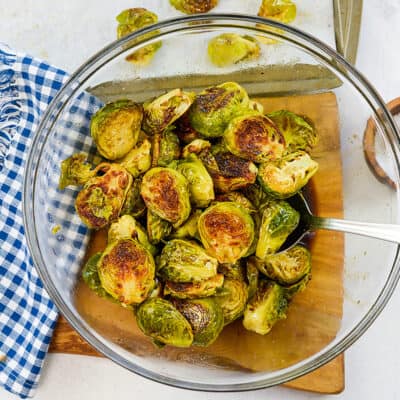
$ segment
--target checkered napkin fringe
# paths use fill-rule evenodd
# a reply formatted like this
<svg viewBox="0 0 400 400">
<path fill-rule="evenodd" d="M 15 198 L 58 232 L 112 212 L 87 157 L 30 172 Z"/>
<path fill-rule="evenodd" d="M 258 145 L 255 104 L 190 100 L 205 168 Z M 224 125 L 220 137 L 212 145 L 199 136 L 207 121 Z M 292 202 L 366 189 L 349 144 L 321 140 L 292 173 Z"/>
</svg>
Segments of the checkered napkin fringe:
<svg viewBox="0 0 400 400">
<path fill-rule="evenodd" d="M 0 385 L 23 398 L 33 396 L 55 324 L 57 316 L 57 311 L 44 289 L 31 260 L 24 235 L 22 211 L 22 192 L 23 172 L 33 135 L 37 127 L 40 117 L 67 77 L 66 73 L 47 64 L 22 54 L 14 53 L 7 47 L 0 43 L 0 361 Z"/>
</svg>

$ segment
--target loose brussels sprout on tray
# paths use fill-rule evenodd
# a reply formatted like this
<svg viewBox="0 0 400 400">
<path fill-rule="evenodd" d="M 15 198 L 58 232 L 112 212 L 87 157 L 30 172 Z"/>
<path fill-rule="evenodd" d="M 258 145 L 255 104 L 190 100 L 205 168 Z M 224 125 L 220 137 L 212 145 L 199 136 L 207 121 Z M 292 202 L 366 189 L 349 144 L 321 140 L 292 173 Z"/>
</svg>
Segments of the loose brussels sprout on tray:
<svg viewBox="0 0 400 400">
<path fill-rule="evenodd" d="M 100 156 L 107 160 L 93 166 L 85 153 L 72 154 L 60 166 L 59 191 L 68 186 L 82 186 L 75 199 L 75 208 L 83 223 L 93 230 L 107 228 L 107 242 L 104 249 L 89 258 L 82 271 L 82 279 L 97 295 L 132 310 L 141 331 L 152 339 L 157 346 L 169 345 L 178 347 L 209 346 L 217 339 L 224 326 L 243 317 L 243 328 L 262 335 L 267 334 L 275 323 L 286 316 L 293 297 L 305 289 L 311 278 L 311 255 L 307 248 L 299 245 L 280 252 L 288 235 L 296 229 L 300 216 L 293 198 L 318 170 L 318 164 L 308 153 L 318 142 L 317 130 L 309 119 L 287 110 L 279 110 L 265 115 L 262 104 L 249 99 L 245 89 L 235 82 L 227 82 L 205 89 L 196 95 L 177 88 L 143 104 L 124 99 L 105 105 L 93 115 L 90 126 L 92 138 Z M 120 16 L 122 25 L 129 25 L 129 18 L 140 18 L 127 13 Z"/>
</svg>

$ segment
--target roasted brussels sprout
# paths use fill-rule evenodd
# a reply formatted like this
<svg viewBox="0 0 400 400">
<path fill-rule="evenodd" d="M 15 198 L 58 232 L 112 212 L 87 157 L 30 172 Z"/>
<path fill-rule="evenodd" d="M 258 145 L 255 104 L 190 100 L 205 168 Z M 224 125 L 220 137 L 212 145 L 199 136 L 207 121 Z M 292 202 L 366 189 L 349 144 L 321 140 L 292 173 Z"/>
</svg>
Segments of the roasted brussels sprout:
<svg viewBox="0 0 400 400">
<path fill-rule="evenodd" d="M 178 137 L 170 127 L 166 129 L 163 133 L 159 134 L 158 133 L 153 135 L 153 147 L 152 162 L 152 166 L 162 166 L 166 167 L 173 161 L 178 159 L 180 155 L 180 146 Z"/>
<path fill-rule="evenodd" d="M 253 204 L 256 209 L 261 209 L 262 207 L 270 198 L 264 191 L 261 187 L 261 186 L 256 183 L 247 186 L 242 189 L 242 192 L 245 197 Z"/>
<path fill-rule="evenodd" d="M 218 4 L 218 0 L 170 0 L 170 4 L 175 8 L 180 11 L 184 13 L 189 14 L 206 13 L 212 9 Z"/>
<path fill-rule="evenodd" d="M 193 332 L 190 324 L 186 319 L 169 301 L 158 298 L 150 298 L 139 306 L 136 315 L 137 324 L 144 334 L 163 344 L 171 345 L 177 347 L 190 347 L 193 341 Z"/>
<path fill-rule="evenodd" d="M 171 224 L 167 221 L 161 218 L 148 209 L 147 211 L 147 231 L 150 242 L 154 244 L 158 244 L 159 242 L 170 234 L 172 230 Z"/>
<path fill-rule="evenodd" d="M 284 23 L 288 23 L 292 22 L 295 18 L 297 12 L 295 3 L 291 0 L 263 0 L 259 10 L 258 15 L 265 18 L 269 18 Z"/>
<path fill-rule="evenodd" d="M 195 238 L 200 240 L 200 238 L 198 232 L 198 220 L 201 214 L 202 214 L 202 210 L 197 209 L 192 212 L 187 221 L 173 232 L 170 237 L 173 238 L 179 239 L 190 238 Z"/>
<path fill-rule="evenodd" d="M 185 92 L 180 89 L 175 89 L 159 97 L 148 103 L 144 103 L 144 115 L 142 127 L 145 132 L 151 135 L 162 132 L 187 111 L 193 102 L 195 96 L 193 93 Z"/>
<path fill-rule="evenodd" d="M 103 107 L 94 114 L 91 120 L 90 127 L 90 133 L 97 147 L 98 152 L 104 157 L 109 160 L 115 160 L 124 157 L 136 144 L 139 136 L 143 115 L 143 111 L 142 106 L 130 100 L 118 100 Z"/>
<path fill-rule="evenodd" d="M 283 252 L 268 256 L 264 263 L 257 263 L 256 266 L 264 275 L 282 285 L 291 285 L 299 281 L 311 271 L 311 256 L 309 251 L 303 246 L 297 245 Z"/>
<path fill-rule="evenodd" d="M 208 151 L 204 151 L 200 153 L 199 157 L 207 169 L 214 182 L 215 191 L 221 193 L 225 193 L 244 188 L 245 187 L 255 182 L 258 170 L 254 163 L 251 162 L 238 157 L 228 152 L 224 153 L 221 152 L 214 155 Z"/>
<path fill-rule="evenodd" d="M 207 150 L 211 148 L 211 144 L 209 141 L 201 139 L 195 139 L 184 147 L 182 153 L 182 157 L 187 158 L 190 154 L 194 153 L 198 155 L 199 154 L 205 150 Z"/>
<path fill-rule="evenodd" d="M 299 150 L 310 151 L 318 142 L 318 134 L 312 121 L 306 117 L 300 116 L 292 112 L 285 110 L 281 110 L 267 114 L 268 118 L 272 120 L 284 137 L 286 145 L 286 152 L 289 153 Z"/>
<path fill-rule="evenodd" d="M 89 288 L 95 292 L 98 296 L 106 298 L 112 298 L 105 290 L 102 286 L 98 273 L 97 266 L 102 254 L 103 253 L 99 252 L 90 257 L 82 270 L 82 276 L 83 280 Z"/>
<path fill-rule="evenodd" d="M 257 210 L 253 205 L 243 194 L 239 192 L 234 191 L 229 193 L 219 194 L 217 195 L 215 200 L 219 202 L 233 202 L 238 204 L 245 209 L 250 213 L 255 213 Z"/>
<path fill-rule="evenodd" d="M 185 177 L 178 172 L 170 168 L 157 167 L 151 169 L 144 175 L 141 187 L 141 195 L 148 209 L 163 219 L 172 223 L 175 228 L 180 226 L 189 216 L 191 210 L 188 183 Z"/>
<path fill-rule="evenodd" d="M 214 188 L 212 179 L 203 164 L 195 154 L 190 154 L 188 157 L 179 162 L 177 169 L 187 180 L 189 184 L 190 199 L 192 204 L 196 207 L 202 208 L 207 207 L 214 198 Z"/>
<path fill-rule="evenodd" d="M 248 212 L 238 204 L 230 202 L 221 202 L 207 208 L 200 217 L 198 223 L 198 228 L 202 243 L 208 254 L 214 257 L 221 263 L 233 263 L 246 254 L 252 244 L 254 237 L 254 223 Z"/>
<path fill-rule="evenodd" d="M 73 155 L 62 161 L 60 169 L 61 169 L 59 181 L 59 189 L 62 190 L 66 187 L 70 185 L 83 185 L 96 174 L 96 170 L 93 170 L 91 165 L 87 161 L 87 154 L 83 153 L 79 153 Z"/>
<path fill-rule="evenodd" d="M 184 144 L 188 144 L 196 139 L 200 139 L 200 135 L 192 126 L 189 119 L 189 111 L 184 114 L 178 119 L 176 120 L 174 124 L 176 128 L 176 132 L 179 138 L 180 142 Z"/>
<path fill-rule="evenodd" d="M 175 298 L 184 299 L 202 298 L 212 296 L 216 294 L 218 290 L 222 287 L 224 280 L 224 276 L 221 274 L 217 274 L 210 278 L 203 280 L 199 282 L 186 282 L 182 283 L 169 281 L 165 282 L 164 291 L 164 295 L 169 295 Z"/>
<path fill-rule="evenodd" d="M 123 304 L 127 305 L 140 303 L 146 299 L 154 287 L 155 267 L 154 261 L 152 256 L 138 241 L 131 239 L 119 239 L 108 244 L 101 257 L 98 263 L 98 272 L 102 287 L 114 298 Z"/>
<path fill-rule="evenodd" d="M 297 282 L 290 285 L 288 285 L 282 286 L 283 291 L 285 296 L 288 300 L 288 301 L 292 299 L 292 297 L 301 292 L 305 289 L 312 277 L 311 270 L 302 278 L 302 279 Z"/>
<path fill-rule="evenodd" d="M 210 59 L 213 64 L 219 67 L 223 67 L 238 63 L 238 62 L 246 60 L 257 59 L 260 54 L 260 48 L 257 42 L 253 37 L 246 35 L 239 35 L 235 33 L 223 33 L 210 40 L 208 46 L 208 54 Z"/>
<path fill-rule="evenodd" d="M 124 168 L 117 164 L 101 163 L 96 170 L 104 175 L 92 177 L 78 194 L 75 204 L 76 211 L 82 220 L 89 228 L 98 229 L 105 227 L 111 222 L 118 218 L 126 198 L 128 192 L 132 184 L 132 177 Z"/>
<path fill-rule="evenodd" d="M 146 206 L 140 194 L 141 182 L 143 181 L 139 178 L 135 178 L 127 194 L 125 202 L 121 211 L 120 215 L 128 214 L 136 218 L 142 216 L 146 210 Z"/>
<path fill-rule="evenodd" d="M 123 11 L 116 17 L 118 23 L 117 32 L 117 37 L 119 39 L 139 29 L 157 22 L 158 18 L 156 14 L 144 8 L 131 8 Z M 134 52 L 126 57 L 127 61 L 140 65 L 146 65 L 151 61 L 157 51 L 162 45 L 161 41 L 150 44 Z"/>
<path fill-rule="evenodd" d="M 224 324 L 226 325 L 232 322 L 238 318 L 243 314 L 248 298 L 248 291 L 246 283 L 242 280 L 237 279 L 225 278 L 221 294 L 215 297 L 216 302 L 219 304 L 222 309 L 224 317 Z"/>
<path fill-rule="evenodd" d="M 245 159 L 260 163 L 278 159 L 285 153 L 285 141 L 283 136 L 272 120 L 260 113 L 252 112 L 249 114 L 240 116 L 232 119 L 229 124 L 224 133 L 224 137 L 225 143 L 230 152 Z"/>
<path fill-rule="evenodd" d="M 234 263 L 220 263 L 218 266 L 218 272 L 223 274 L 226 278 L 242 280 L 244 282 L 246 273 L 245 268 L 242 258 Z"/>
<path fill-rule="evenodd" d="M 257 291 L 259 279 L 259 271 L 257 267 L 257 265 L 254 261 L 254 256 L 248 258 L 246 264 L 246 274 L 248 285 L 248 298 L 251 299 Z"/>
<path fill-rule="evenodd" d="M 235 115 L 242 114 L 243 110 L 247 110 L 249 106 L 249 99 L 246 90 L 236 83 L 232 82 L 228 82 L 205 89 L 204 91 L 197 95 L 189 113 L 189 119 L 194 129 L 198 131 L 202 135 L 206 137 L 217 137 L 222 136 L 229 122 Z"/>
<path fill-rule="evenodd" d="M 286 315 L 288 304 L 283 288 L 273 281 L 261 281 L 255 294 L 248 303 L 244 312 L 243 325 L 246 329 L 262 335 L 269 333 L 275 323 L 280 320 L 286 318 Z"/>
<path fill-rule="evenodd" d="M 195 243 L 179 239 L 175 239 L 168 242 L 163 249 L 158 264 L 158 275 L 165 280 L 181 283 L 188 282 L 199 282 L 214 277 L 217 273 L 217 269 L 218 263 L 216 259 L 208 255 L 202 247 Z"/>
<path fill-rule="evenodd" d="M 259 238 L 256 249 L 256 256 L 265 261 L 269 255 L 275 253 L 285 241 L 288 236 L 297 226 L 299 222 L 299 213 L 294 209 L 285 201 L 270 201 L 263 207 L 262 214 L 261 224 L 259 232 Z"/>
<path fill-rule="evenodd" d="M 205 347 L 211 345 L 218 337 L 224 326 L 224 318 L 222 309 L 213 298 L 202 298 L 204 299 L 181 300 L 173 300 L 174 305 L 189 322 L 192 328 L 194 336 L 193 344 L 199 346 Z"/>
<path fill-rule="evenodd" d="M 145 138 L 140 144 L 136 146 L 124 157 L 118 161 L 122 166 L 126 168 L 131 175 L 135 178 L 148 170 L 151 166 L 152 157 L 151 156 L 151 144 L 149 140 Z"/>
<path fill-rule="evenodd" d="M 318 171 L 318 163 L 311 159 L 308 153 L 301 151 L 297 151 L 287 155 L 276 161 L 267 162 L 260 165 L 258 171 L 258 180 L 263 189 L 270 197 L 278 199 L 284 199 L 292 196 L 308 183 L 309 179 Z"/>
</svg>

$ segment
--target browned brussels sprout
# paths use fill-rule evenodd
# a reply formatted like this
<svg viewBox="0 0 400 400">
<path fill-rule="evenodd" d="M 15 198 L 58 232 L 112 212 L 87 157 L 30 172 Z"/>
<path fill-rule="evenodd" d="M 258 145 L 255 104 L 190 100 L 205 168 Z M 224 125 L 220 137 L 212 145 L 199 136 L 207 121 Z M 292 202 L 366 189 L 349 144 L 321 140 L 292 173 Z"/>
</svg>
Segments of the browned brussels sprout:
<svg viewBox="0 0 400 400">
<path fill-rule="evenodd" d="M 179 119 L 176 120 L 174 124 L 176 128 L 176 132 L 178 136 L 181 143 L 184 144 L 188 144 L 196 139 L 200 139 L 200 134 L 193 128 L 190 122 L 188 112 L 184 113 Z"/>
<path fill-rule="evenodd" d="M 281 286 L 284 292 L 285 297 L 289 300 L 291 300 L 293 296 L 305 290 L 306 287 L 309 282 L 312 278 L 311 269 L 302 279 L 297 282 L 290 285 Z"/>
<path fill-rule="evenodd" d="M 97 147 L 98 152 L 104 157 L 109 160 L 115 160 L 124 157 L 136 144 L 139 136 L 143 115 L 143 111 L 142 106 L 130 100 L 118 100 L 103 107 L 94 114 L 91 120 L 90 129 L 91 135 Z"/>
<path fill-rule="evenodd" d="M 245 209 L 250 213 L 254 213 L 258 211 L 257 210 L 253 205 L 242 193 L 233 191 L 234 192 L 223 193 L 225 194 L 219 194 L 217 195 L 215 200 L 219 202 L 233 202 L 238 204 Z"/>
<path fill-rule="evenodd" d="M 137 324 L 144 334 L 151 337 L 154 340 L 160 343 L 177 347 L 190 347 L 193 342 L 193 332 L 190 324 L 180 312 L 167 300 L 158 298 L 150 298 L 138 307 L 136 315 Z"/>
<path fill-rule="evenodd" d="M 98 263 L 98 272 L 102 287 L 114 298 L 126 305 L 142 303 L 147 298 L 154 286 L 155 270 L 155 264 L 152 256 L 138 241 L 131 239 L 119 239 L 108 244 L 101 257 Z"/>
<path fill-rule="evenodd" d="M 59 189 L 62 190 L 66 187 L 70 185 L 83 185 L 91 178 L 96 175 L 96 170 L 93 170 L 91 165 L 87 161 L 87 154 L 83 153 L 79 153 L 73 155 L 62 161 L 60 169 L 61 169 L 59 181 Z"/>
<path fill-rule="evenodd" d="M 163 133 L 153 135 L 153 147 L 152 162 L 152 166 L 162 166 L 166 167 L 173 161 L 178 159 L 180 155 L 180 149 L 179 140 L 177 136 L 171 128 L 167 128 Z"/>
<path fill-rule="evenodd" d="M 149 210 L 147 210 L 147 231 L 150 242 L 154 244 L 158 244 L 160 242 L 171 233 L 172 229 L 171 225 L 168 221 L 164 220 Z"/>
<path fill-rule="evenodd" d="M 122 166 L 126 168 L 131 175 L 135 178 L 150 169 L 152 160 L 151 153 L 151 142 L 145 137 L 142 142 L 138 145 L 131 149 L 127 155 L 118 161 Z"/>
<path fill-rule="evenodd" d="M 141 187 L 141 195 L 148 209 L 161 218 L 172 223 L 174 227 L 179 227 L 189 216 L 191 210 L 188 183 L 185 177 L 178 172 L 170 168 L 165 168 L 158 167 L 150 169 L 144 176 Z"/>
<path fill-rule="evenodd" d="M 245 255 L 249 249 L 254 239 L 254 223 L 248 212 L 236 203 L 228 202 L 221 202 L 207 208 L 200 217 L 198 223 L 198 228 L 202 243 L 208 253 L 215 258 L 221 263 L 233 263 Z"/>
<path fill-rule="evenodd" d="M 174 231 L 170 236 L 172 238 L 181 239 L 190 238 L 194 238 L 200 240 L 198 232 L 198 220 L 201 214 L 202 214 L 202 210 L 196 209 L 198 210 L 194 210 L 186 222 Z"/>
<path fill-rule="evenodd" d="M 128 214 L 136 218 L 142 216 L 146 210 L 146 206 L 140 194 L 141 182 L 141 178 L 135 178 L 127 194 L 125 202 L 121 211 L 120 215 Z"/>
<path fill-rule="evenodd" d="M 205 298 L 203 299 L 181 300 L 173 300 L 174 305 L 189 322 L 192 328 L 194 336 L 193 344 L 199 346 L 205 347 L 210 345 L 216 340 L 223 328 L 224 324 L 224 318 L 222 309 L 213 298 Z"/>
<path fill-rule="evenodd" d="M 218 0 L 170 0 L 170 4 L 175 8 L 180 11 L 186 14 L 191 14 L 206 13 L 212 9 L 218 4 Z"/>
<path fill-rule="evenodd" d="M 199 155 L 203 150 L 207 150 L 211 148 L 211 144 L 209 141 L 201 139 L 195 139 L 188 144 L 183 148 L 182 155 L 185 158 L 189 156 L 189 155 L 193 153 Z"/>
<path fill-rule="evenodd" d="M 104 175 L 92 177 L 78 194 L 75 204 L 76 211 L 82 220 L 89 228 L 98 229 L 105 227 L 111 222 L 118 218 L 126 198 L 128 192 L 132 184 L 132 177 L 124 168 L 117 164 L 101 163 L 96 170 Z"/>
<path fill-rule="evenodd" d="M 233 263 L 220 263 L 218 266 L 218 272 L 223 274 L 226 278 L 242 280 L 244 282 L 246 273 L 245 268 L 243 261 L 243 259 L 239 259 L 237 262 Z"/>
</svg>

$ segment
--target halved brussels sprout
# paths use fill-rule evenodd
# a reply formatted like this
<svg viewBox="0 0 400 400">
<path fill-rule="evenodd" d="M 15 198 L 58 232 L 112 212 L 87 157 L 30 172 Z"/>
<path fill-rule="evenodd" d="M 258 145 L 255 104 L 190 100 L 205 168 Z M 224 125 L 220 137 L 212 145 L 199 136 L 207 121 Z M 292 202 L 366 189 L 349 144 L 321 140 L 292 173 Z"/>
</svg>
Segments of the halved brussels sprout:
<svg viewBox="0 0 400 400">
<path fill-rule="evenodd" d="M 244 312 L 243 325 L 246 329 L 262 335 L 269 333 L 275 323 L 280 320 L 286 318 L 286 315 L 288 304 L 283 288 L 273 281 L 261 281 L 255 294 L 248 303 Z"/>
<path fill-rule="evenodd" d="M 216 294 L 218 290 L 222 287 L 224 280 L 224 276 L 221 274 L 217 274 L 210 278 L 203 280 L 199 282 L 187 282 L 183 283 L 167 281 L 165 282 L 164 291 L 165 296 L 169 295 L 175 298 L 181 299 L 185 299 L 202 298 L 212 296 Z"/>
<path fill-rule="evenodd" d="M 84 153 L 79 153 L 71 156 L 61 162 L 61 169 L 59 181 L 59 189 L 62 190 L 66 187 L 70 185 L 83 185 L 96 174 L 96 170 L 92 170 L 92 166 L 87 162 L 88 155 Z"/>
<path fill-rule="evenodd" d="M 135 178 L 150 169 L 152 160 L 151 153 L 151 143 L 148 139 L 144 138 L 142 142 L 131 150 L 129 152 L 126 156 L 119 160 L 118 161 L 122 166 L 126 168 L 131 175 Z"/>
<path fill-rule="evenodd" d="M 206 137 L 217 137 L 222 136 L 229 122 L 235 115 L 242 114 L 244 110 L 248 109 L 249 101 L 248 95 L 244 88 L 234 82 L 228 82 L 215 86 L 210 87 L 197 95 L 189 113 L 189 117 L 192 127 Z"/>
<path fill-rule="evenodd" d="M 278 159 L 283 156 L 286 148 L 284 137 L 271 119 L 259 113 L 253 112 L 249 112 L 249 114 L 236 117 L 231 120 L 224 133 L 224 140 L 226 145 L 230 152 L 245 159 L 260 163 Z"/>
<path fill-rule="evenodd" d="M 150 242 L 154 244 L 157 244 L 171 233 L 172 228 L 171 224 L 167 221 L 161 218 L 149 210 L 147 210 L 147 231 Z"/>
<path fill-rule="evenodd" d="M 248 35 L 239 35 L 235 33 L 223 33 L 211 39 L 208 44 L 208 54 L 210 59 L 213 64 L 219 67 L 228 66 L 246 60 L 257 59 L 260 55 L 260 47 L 255 39 Z"/>
<path fill-rule="evenodd" d="M 202 210 L 197 209 L 192 212 L 192 213 L 186 222 L 174 231 L 170 236 L 172 238 L 180 239 L 189 238 L 195 238 L 200 240 L 200 238 L 198 232 L 198 220 L 201 214 L 202 214 Z"/>
<path fill-rule="evenodd" d="M 102 286 L 98 273 L 97 265 L 103 253 L 99 252 L 90 257 L 82 270 L 82 276 L 83 280 L 89 288 L 95 292 L 98 296 L 106 298 L 112 298 L 105 290 Z"/>
<path fill-rule="evenodd" d="M 181 283 L 184 282 L 199 282 L 214 277 L 217 273 L 218 261 L 214 258 L 209 256 L 202 247 L 195 243 L 178 239 L 175 239 L 168 242 L 163 249 L 158 264 L 158 274 L 165 280 Z"/>
<path fill-rule="evenodd" d="M 198 228 L 202 243 L 208 253 L 215 258 L 221 263 L 233 263 L 245 255 L 249 249 L 253 241 L 254 235 L 254 223 L 248 212 L 236 203 L 228 202 L 221 202 L 207 208 L 200 217 L 198 223 Z"/>
<path fill-rule="evenodd" d="M 90 127 L 90 132 L 100 154 L 107 159 L 114 160 L 124 157 L 136 144 L 139 136 L 143 115 L 143 110 L 142 106 L 130 100 L 119 100 L 108 104 L 103 107 L 94 114 L 91 120 Z"/>
<path fill-rule="evenodd" d="M 118 22 L 117 35 L 118 39 L 119 39 L 139 29 L 157 22 L 158 18 L 156 14 L 144 8 L 132 8 L 122 11 L 116 18 Z M 134 52 L 126 57 L 126 60 L 135 63 L 133 64 L 146 65 L 151 61 L 157 51 L 162 45 L 161 41 L 150 44 Z M 149 35 L 145 36 L 149 38 Z"/>
<path fill-rule="evenodd" d="M 299 150 L 309 151 L 318 143 L 319 137 L 312 121 L 306 117 L 300 116 L 292 112 L 285 110 L 281 110 L 266 114 L 272 120 L 284 137 L 286 145 L 286 152 L 289 153 Z"/>
<path fill-rule="evenodd" d="M 248 298 L 251 299 L 257 291 L 259 279 L 259 271 L 256 264 L 253 260 L 256 257 L 251 257 L 247 259 L 246 266 L 246 274 L 248 285 Z"/>
<path fill-rule="evenodd" d="M 184 13 L 189 14 L 205 13 L 209 11 L 213 8 L 218 4 L 218 0 L 170 0 L 170 4 L 178 10 Z"/>
<path fill-rule="evenodd" d="M 256 256 L 265 261 L 269 255 L 275 253 L 281 246 L 289 235 L 298 225 L 300 216 L 298 212 L 294 209 L 285 201 L 271 201 L 265 205 L 262 211 L 262 215 L 261 224 L 259 232 L 259 238 L 256 249 Z"/>
<path fill-rule="evenodd" d="M 283 199 L 291 197 L 307 184 L 309 180 L 318 170 L 318 163 L 311 159 L 308 153 L 301 151 L 296 151 L 287 155 L 276 161 L 267 162 L 260 165 L 258 171 L 258 180 L 264 191 L 273 198 L 279 199 Z"/>
<path fill-rule="evenodd" d="M 215 200 L 219 202 L 233 202 L 238 204 L 245 209 L 250 213 L 254 213 L 258 211 L 257 210 L 249 200 L 243 194 L 239 192 L 234 191 L 226 193 L 222 194 L 217 195 Z"/>
<path fill-rule="evenodd" d="M 189 109 L 194 100 L 195 95 L 193 93 L 185 92 L 180 89 L 175 89 L 155 99 L 149 103 L 144 103 L 144 115 L 142 127 L 145 132 L 151 135 L 162 132 Z"/>
<path fill-rule="evenodd" d="M 256 209 L 261 209 L 264 204 L 268 201 L 270 200 L 270 198 L 264 191 L 261 187 L 261 186 L 256 183 L 243 187 L 242 191 L 243 195 L 253 204 Z"/>
<path fill-rule="evenodd" d="M 139 178 L 135 178 L 127 194 L 125 202 L 121 211 L 120 215 L 128 214 L 136 218 L 142 216 L 146 210 L 146 206 L 140 194 L 141 184 L 142 180 Z"/>
<path fill-rule="evenodd" d="M 188 112 L 184 113 L 180 118 L 175 121 L 176 132 L 178 136 L 181 143 L 187 144 L 191 142 L 200 137 L 200 135 L 193 127 L 190 122 Z"/>
<path fill-rule="evenodd" d="M 282 286 L 283 291 L 285 296 L 288 300 L 288 301 L 292 299 L 292 297 L 301 292 L 304 291 L 307 285 L 312 278 L 311 269 L 302 279 L 297 282 L 290 285 L 288 285 Z"/>
<path fill-rule="evenodd" d="M 162 298 L 163 294 L 163 286 L 161 282 L 156 278 L 155 279 L 154 285 L 148 297 L 149 298 Z"/>
<path fill-rule="evenodd" d="M 215 190 L 220 193 L 225 193 L 244 188 L 245 187 L 255 182 L 258 170 L 254 163 L 238 157 L 228 152 L 224 153 L 221 152 L 214 155 L 207 151 L 204 151 L 200 153 L 199 157 L 207 169 L 213 180 Z"/>
<path fill-rule="evenodd" d="M 112 223 L 108 231 L 108 244 L 122 239 L 135 239 L 147 250 L 153 255 L 156 255 L 157 250 L 150 242 L 145 230 L 132 216 L 128 215 L 122 215 L 116 222 Z"/>
<path fill-rule="evenodd" d="M 201 139 L 195 139 L 188 144 L 184 147 L 182 153 L 182 157 L 187 158 L 191 153 L 200 154 L 203 150 L 207 150 L 211 148 L 211 144 L 209 141 Z"/>
<path fill-rule="evenodd" d="M 224 324 L 226 325 L 232 322 L 238 318 L 243 314 L 248 298 L 248 289 L 246 283 L 242 280 L 226 278 L 223 285 L 221 294 L 215 297 L 215 301 L 219 304 L 222 309 L 224 318 Z"/>
<path fill-rule="evenodd" d="M 161 218 L 172 223 L 174 227 L 179 227 L 189 217 L 191 209 L 188 183 L 185 177 L 179 172 L 169 168 L 156 167 L 151 169 L 144 175 L 141 187 L 141 195 L 148 209 Z"/>
<path fill-rule="evenodd" d="M 291 285 L 299 281 L 311 271 L 311 256 L 309 251 L 303 246 L 298 245 L 280 253 L 271 255 L 266 259 L 264 263 L 257 263 L 257 268 L 266 276 L 282 285 Z"/>
<path fill-rule="evenodd" d="M 177 169 L 187 180 L 189 184 L 190 200 L 195 207 L 203 208 L 208 206 L 215 196 L 213 182 L 207 170 L 197 156 L 192 153 L 186 158 L 180 161 L 177 167 Z"/>
<path fill-rule="evenodd" d="M 193 341 L 193 332 L 190 324 L 186 319 L 169 301 L 158 298 L 150 298 L 139 306 L 136 314 L 136 318 L 138 326 L 146 336 L 150 336 L 154 340 L 163 344 L 171 345 L 177 347 L 190 347 Z"/>
<path fill-rule="evenodd" d="M 98 229 L 105 227 L 111 222 L 118 218 L 133 180 L 132 176 L 124 168 L 117 164 L 102 163 L 95 169 L 104 175 L 94 177 L 87 181 L 82 190 L 78 193 L 75 204 L 76 211 L 82 220 L 89 228 Z"/>
<path fill-rule="evenodd" d="M 258 15 L 265 18 L 269 18 L 283 23 L 290 23 L 295 19 L 297 11 L 296 8 L 296 4 L 291 0 L 263 0 L 259 10 Z"/>
<path fill-rule="evenodd" d="M 119 239 L 108 244 L 101 257 L 98 263 L 98 272 L 102 287 L 114 298 L 123 304 L 127 305 L 134 304 L 139 304 L 147 298 L 154 286 L 155 270 L 155 265 L 152 255 L 138 241 L 131 239 Z"/>
<path fill-rule="evenodd" d="M 218 266 L 218 272 L 223 274 L 226 278 L 232 279 L 236 279 L 244 281 L 246 272 L 245 271 L 245 267 L 243 263 L 243 259 L 240 259 L 234 263 L 220 263 Z"/>
<path fill-rule="evenodd" d="M 173 300 L 173 304 L 189 322 L 192 328 L 194 336 L 193 344 L 199 346 L 205 347 L 211 345 L 218 337 L 224 326 L 224 319 L 223 312 L 221 308 L 213 298 L 205 298 L 203 299 L 181 300 Z"/>
<path fill-rule="evenodd" d="M 179 140 L 177 136 L 171 128 L 167 128 L 163 133 L 158 133 L 153 135 L 153 145 L 152 166 L 162 166 L 166 167 L 173 161 L 178 159 L 180 155 L 180 147 Z"/>
</svg>

